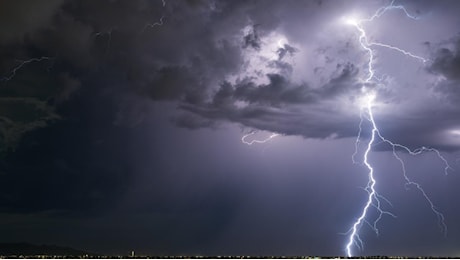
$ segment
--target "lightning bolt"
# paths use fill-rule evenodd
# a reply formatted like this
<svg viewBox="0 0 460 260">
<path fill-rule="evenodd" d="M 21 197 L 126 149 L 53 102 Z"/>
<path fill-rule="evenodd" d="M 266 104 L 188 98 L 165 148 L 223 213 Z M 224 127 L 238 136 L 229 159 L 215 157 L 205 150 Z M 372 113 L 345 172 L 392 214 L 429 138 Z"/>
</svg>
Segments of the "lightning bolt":
<svg viewBox="0 0 460 260">
<path fill-rule="evenodd" d="M 272 133 L 271 135 L 264 139 L 260 140 L 255 139 L 250 141 L 246 141 L 246 140 L 248 137 L 253 135 L 257 133 L 256 131 L 253 131 L 248 134 L 244 135 L 241 139 L 241 142 L 248 145 L 251 145 L 255 143 L 260 144 L 265 143 L 278 136 L 280 135 L 276 133 Z"/>
<path fill-rule="evenodd" d="M 21 61 L 19 65 L 13 68 L 8 75 L 1 78 L 0 81 L 5 81 L 3 82 L 9 81 L 13 78 L 14 78 L 18 70 L 19 70 L 26 65 L 30 63 L 36 62 L 40 62 L 46 60 L 52 60 L 55 58 L 44 56 L 43 57 L 37 58 L 33 58 L 23 61 Z"/>
<path fill-rule="evenodd" d="M 364 80 L 362 90 L 365 94 L 363 98 L 363 103 L 361 107 L 359 130 L 355 145 L 355 151 L 352 157 L 353 162 L 356 163 L 355 159 L 361 139 L 362 125 L 365 120 L 371 124 L 371 135 L 366 147 L 363 158 L 363 163 L 368 170 L 368 184 L 364 189 L 367 193 L 367 200 L 362 209 L 361 213 L 347 233 L 349 234 L 348 241 L 346 245 L 346 252 L 348 257 L 352 257 L 352 249 L 353 245 L 362 250 L 364 244 L 359 234 L 363 224 L 368 224 L 378 236 L 379 233 L 377 225 L 381 218 L 385 215 L 396 216 L 390 212 L 383 210 L 381 201 L 383 200 L 391 205 L 391 203 L 377 192 L 376 188 L 377 182 L 374 177 L 375 171 L 368 158 L 374 144 L 378 140 L 391 146 L 393 155 L 399 162 L 401 166 L 406 188 L 415 187 L 422 195 L 431 208 L 432 212 L 436 215 L 441 232 L 447 235 L 447 227 L 445 223 L 443 214 L 436 208 L 434 204 L 420 184 L 410 179 L 407 174 L 405 164 L 401 157 L 398 155 L 397 150 L 402 150 L 411 155 L 418 155 L 425 152 L 433 152 L 445 164 L 444 173 L 447 174 L 449 169 L 452 170 L 447 161 L 437 149 L 424 147 L 412 150 L 403 145 L 391 141 L 385 138 L 381 133 L 375 121 L 372 109 L 375 105 L 376 94 L 366 89 L 365 86 L 372 82 L 375 77 L 375 72 L 373 66 L 375 57 L 373 47 L 377 46 L 392 50 L 425 63 L 429 60 L 392 45 L 376 42 L 369 42 L 366 32 L 362 25 L 365 22 L 371 22 L 383 15 L 386 12 L 392 10 L 400 10 L 410 19 L 418 19 L 417 17 L 410 15 L 403 5 L 394 5 L 394 0 L 389 5 L 379 8 L 370 18 L 357 20 L 355 19 L 346 19 L 346 23 L 355 27 L 359 33 L 359 42 L 361 46 L 368 54 L 367 71 L 367 76 Z M 376 208 L 378 215 L 372 225 L 366 218 L 371 208 Z"/>
</svg>

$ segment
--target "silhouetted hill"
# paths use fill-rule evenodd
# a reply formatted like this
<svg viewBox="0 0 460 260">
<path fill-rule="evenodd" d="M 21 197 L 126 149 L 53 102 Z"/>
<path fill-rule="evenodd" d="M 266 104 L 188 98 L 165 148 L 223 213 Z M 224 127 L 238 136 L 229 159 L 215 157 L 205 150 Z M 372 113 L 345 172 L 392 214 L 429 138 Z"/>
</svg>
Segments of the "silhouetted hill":
<svg viewBox="0 0 460 260">
<path fill-rule="evenodd" d="M 96 255 L 94 254 L 83 251 L 67 247 L 63 247 L 54 245 L 37 245 L 26 243 L 0 243 L 0 255 L 2 256 L 25 255 L 23 256 L 44 255 L 71 256 Z"/>
</svg>

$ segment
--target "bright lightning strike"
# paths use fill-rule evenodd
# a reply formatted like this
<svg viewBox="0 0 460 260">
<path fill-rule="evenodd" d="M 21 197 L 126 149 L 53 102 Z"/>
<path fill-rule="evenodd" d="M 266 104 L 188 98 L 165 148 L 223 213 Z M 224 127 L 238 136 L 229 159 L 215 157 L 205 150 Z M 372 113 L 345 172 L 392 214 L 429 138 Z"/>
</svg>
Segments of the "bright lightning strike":
<svg viewBox="0 0 460 260">
<path fill-rule="evenodd" d="M 369 42 L 366 32 L 362 26 L 362 23 L 371 22 L 375 19 L 379 18 L 388 11 L 393 10 L 402 10 L 406 16 L 411 19 L 417 20 L 417 17 L 410 15 L 403 5 L 394 5 L 394 0 L 388 6 L 382 7 L 376 11 L 374 15 L 369 18 L 365 19 L 361 19 L 352 16 L 344 18 L 343 21 L 345 24 L 353 26 L 360 32 L 359 42 L 362 48 L 367 51 L 369 55 L 368 70 L 368 78 L 364 81 L 369 82 L 374 76 L 373 66 L 374 60 L 374 52 L 370 47 L 377 46 L 393 50 L 410 57 L 418 60 L 424 63 L 429 61 L 429 60 L 417 55 L 392 45 L 376 42 Z"/>
<path fill-rule="evenodd" d="M 368 170 L 368 184 L 364 189 L 368 194 L 366 202 L 359 216 L 348 232 L 349 234 L 346 250 L 348 257 L 352 257 L 352 248 L 354 244 L 358 249 L 363 249 L 363 242 L 359 234 L 361 228 L 365 222 L 378 234 L 377 224 L 384 215 L 389 215 L 395 217 L 391 212 L 385 211 L 381 208 L 381 200 L 383 200 L 391 205 L 389 201 L 377 193 L 376 188 L 377 182 L 374 177 L 375 171 L 371 163 L 369 162 L 368 157 L 376 140 L 378 140 L 391 146 L 395 158 L 400 162 L 405 182 L 406 188 L 413 186 L 420 192 L 437 218 L 439 226 L 442 232 L 446 235 L 447 229 L 443 215 L 434 205 L 432 201 L 423 189 L 420 184 L 413 181 L 407 176 L 405 164 L 401 157 L 398 156 L 397 149 L 405 151 L 411 155 L 417 155 L 426 152 L 434 152 L 437 156 L 445 165 L 445 174 L 451 168 L 445 158 L 441 155 L 439 151 L 433 148 L 423 147 L 412 151 L 407 147 L 400 144 L 394 143 L 383 137 L 375 121 L 372 108 L 375 104 L 376 95 L 372 92 L 368 92 L 363 85 L 362 89 L 365 94 L 360 103 L 361 111 L 360 115 L 361 121 L 359 125 L 359 130 L 355 145 L 356 150 L 352 157 L 354 163 L 361 137 L 363 120 L 367 120 L 372 126 L 370 139 L 367 143 L 363 158 L 363 163 Z M 373 68 L 374 58 L 374 51 L 371 47 L 378 46 L 392 50 L 425 63 L 427 59 L 391 45 L 375 42 L 369 42 L 366 32 L 362 25 L 365 22 L 371 22 L 382 15 L 387 11 L 392 10 L 401 10 L 409 19 L 418 19 L 410 15 L 403 5 L 394 5 L 394 0 L 389 5 L 378 9 L 374 15 L 367 19 L 358 19 L 354 17 L 349 17 L 343 20 L 346 24 L 354 26 L 359 31 L 359 42 L 361 46 L 368 54 L 368 60 L 367 64 L 368 70 L 367 76 L 364 81 L 365 84 L 371 83 L 375 76 L 375 72 Z M 366 219 L 369 211 L 373 208 L 377 210 L 378 216 L 372 224 Z"/>
<path fill-rule="evenodd" d="M 260 144 L 265 143 L 278 136 L 280 135 L 276 133 L 272 133 L 271 135 L 264 139 L 260 140 L 255 139 L 250 141 L 247 141 L 246 139 L 251 136 L 255 134 L 257 132 L 253 131 L 248 134 L 244 135 L 241 139 L 242 143 L 249 145 L 251 145 L 255 143 Z"/>
</svg>

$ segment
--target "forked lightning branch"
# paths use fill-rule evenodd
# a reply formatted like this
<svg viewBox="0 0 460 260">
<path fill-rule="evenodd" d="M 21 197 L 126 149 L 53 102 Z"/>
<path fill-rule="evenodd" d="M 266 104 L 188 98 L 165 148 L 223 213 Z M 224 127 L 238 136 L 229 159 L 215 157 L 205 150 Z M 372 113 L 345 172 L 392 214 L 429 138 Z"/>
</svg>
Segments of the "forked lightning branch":
<svg viewBox="0 0 460 260">
<path fill-rule="evenodd" d="M 400 164 L 406 187 L 413 187 L 417 189 L 430 208 L 437 219 L 439 227 L 442 233 L 447 234 L 447 227 L 444 221 L 444 216 L 436 207 L 421 185 L 408 177 L 403 159 L 398 154 L 398 150 L 411 155 L 417 155 L 427 152 L 432 152 L 445 164 L 444 173 L 446 174 L 451 168 L 446 160 L 437 149 L 427 147 L 423 147 L 413 150 L 401 144 L 395 143 L 390 140 L 386 139 L 379 129 L 374 119 L 373 109 L 378 103 L 377 90 L 368 87 L 380 83 L 376 80 L 374 67 L 375 59 L 375 52 L 374 47 L 378 47 L 385 48 L 421 62 L 423 64 L 429 62 L 428 59 L 411 52 L 389 44 L 371 41 L 369 39 L 364 25 L 375 22 L 384 14 L 390 11 L 399 12 L 408 19 L 418 20 L 418 18 L 410 14 L 404 6 L 400 5 L 395 5 L 393 0 L 389 5 L 381 7 L 371 16 L 367 18 L 354 17 L 350 16 L 342 19 L 343 24 L 347 26 L 352 26 L 357 30 L 359 46 L 363 49 L 367 56 L 365 75 L 361 79 L 362 86 L 361 88 L 362 96 L 360 99 L 360 121 L 358 133 L 355 143 L 355 152 L 352 156 L 353 163 L 358 163 L 355 159 L 361 143 L 365 143 L 365 148 L 361 163 L 367 170 L 368 182 L 364 189 L 367 193 L 367 199 L 361 210 L 352 224 L 346 233 L 347 239 L 345 247 L 346 255 L 351 258 L 354 254 L 354 249 L 364 250 L 364 239 L 360 236 L 362 228 L 366 226 L 370 227 L 377 235 L 379 234 L 378 223 L 385 216 L 396 217 L 394 214 L 384 209 L 384 203 L 391 205 L 389 201 L 377 191 L 377 181 L 374 175 L 378 174 L 378 170 L 374 169 L 372 163 L 369 159 L 369 155 L 376 142 L 384 143 L 390 146 L 394 157 Z M 240 138 L 242 142 L 248 145 L 265 143 L 280 135 L 275 133 L 264 139 L 260 140 L 255 139 L 250 141 L 247 139 L 255 133 L 252 132 Z M 370 127 L 370 138 L 363 141 L 362 134 L 364 122 L 368 122 Z M 369 215 L 372 210 L 377 211 L 377 217 L 370 219 Z"/>
<path fill-rule="evenodd" d="M 356 17 L 348 17 L 344 19 L 345 24 L 350 25 L 355 27 L 359 34 L 359 43 L 362 48 L 368 54 L 367 70 L 367 74 L 363 80 L 362 92 L 363 94 L 361 105 L 359 132 L 356 141 L 355 152 L 352 157 L 355 163 L 354 157 L 357 153 L 358 147 L 361 141 L 361 136 L 363 121 L 369 121 L 371 128 L 371 134 L 370 138 L 367 142 L 363 158 L 363 163 L 368 171 L 368 182 L 364 190 L 367 192 L 367 200 L 357 218 L 347 233 L 348 239 L 346 246 L 346 252 L 348 257 L 353 256 L 353 247 L 363 250 L 364 243 L 360 235 L 361 228 L 368 224 L 378 236 L 379 231 L 377 225 L 384 215 L 395 217 L 391 212 L 385 211 L 382 207 L 382 202 L 391 203 L 378 193 L 376 189 L 377 180 L 374 178 L 376 171 L 369 160 L 369 154 L 372 150 L 373 145 L 378 141 L 385 143 L 391 146 L 393 154 L 396 159 L 400 163 L 406 186 L 413 186 L 419 191 L 430 207 L 437 219 L 441 232 L 447 235 L 447 227 L 444 221 L 444 216 L 435 206 L 427 194 L 419 184 L 411 180 L 406 173 L 406 168 L 403 160 L 397 153 L 397 149 L 408 153 L 412 155 L 417 155 L 424 152 L 434 152 L 445 165 L 444 171 L 447 175 L 447 171 L 450 167 L 446 159 L 442 156 L 438 150 L 431 148 L 423 147 L 412 151 L 407 147 L 403 145 L 395 143 L 385 138 L 381 133 L 374 119 L 373 111 L 376 101 L 376 92 L 365 87 L 374 83 L 375 71 L 373 66 L 375 58 L 374 45 L 392 50 L 424 63 L 428 62 L 429 60 L 398 47 L 383 43 L 375 42 L 370 42 L 363 24 L 372 22 L 380 17 L 385 13 L 389 11 L 398 11 L 402 13 L 409 19 L 418 19 L 414 16 L 410 15 L 404 6 L 398 5 L 394 5 L 394 0 L 390 4 L 379 9 L 370 18 L 360 19 Z M 373 220 L 368 219 L 368 214 L 371 209 L 375 209 L 378 213 L 376 218 Z"/>
</svg>

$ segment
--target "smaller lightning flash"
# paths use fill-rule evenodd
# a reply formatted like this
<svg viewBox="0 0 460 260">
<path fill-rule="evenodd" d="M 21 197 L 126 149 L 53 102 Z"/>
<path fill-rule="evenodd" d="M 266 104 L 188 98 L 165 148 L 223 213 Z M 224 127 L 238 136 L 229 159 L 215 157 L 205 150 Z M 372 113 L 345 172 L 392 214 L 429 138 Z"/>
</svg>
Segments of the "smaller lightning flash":
<svg viewBox="0 0 460 260">
<path fill-rule="evenodd" d="M 257 131 L 253 131 L 248 134 L 244 135 L 241 139 L 242 143 L 249 145 L 251 145 L 255 143 L 260 144 L 265 143 L 278 136 L 280 135 L 276 133 L 272 133 L 271 135 L 264 139 L 260 140 L 256 139 L 249 141 L 246 140 L 248 137 L 253 135 L 257 133 Z"/>
<path fill-rule="evenodd" d="M 145 33 L 143 32 L 148 28 L 152 28 L 156 26 L 162 26 L 163 24 L 164 14 L 159 20 L 158 22 L 150 23 L 145 24 L 145 25 L 141 31 L 141 33 Z M 162 5 L 164 9 L 166 5 L 166 0 L 162 0 Z"/>
<path fill-rule="evenodd" d="M 1 78 L 0 81 L 5 81 L 3 82 L 9 81 L 13 78 L 14 78 L 18 70 L 19 70 L 26 65 L 30 63 L 36 62 L 40 62 L 46 60 L 52 60 L 55 58 L 44 56 L 43 57 L 37 58 L 33 58 L 23 61 L 21 61 L 19 65 L 13 68 L 9 74 L 8 75 Z"/>
<path fill-rule="evenodd" d="M 158 22 L 152 23 L 148 23 L 146 24 L 141 32 L 144 32 L 148 27 L 151 28 L 155 27 L 156 26 L 161 26 L 163 25 L 163 21 L 164 17 L 163 15 L 159 20 Z"/>
</svg>

